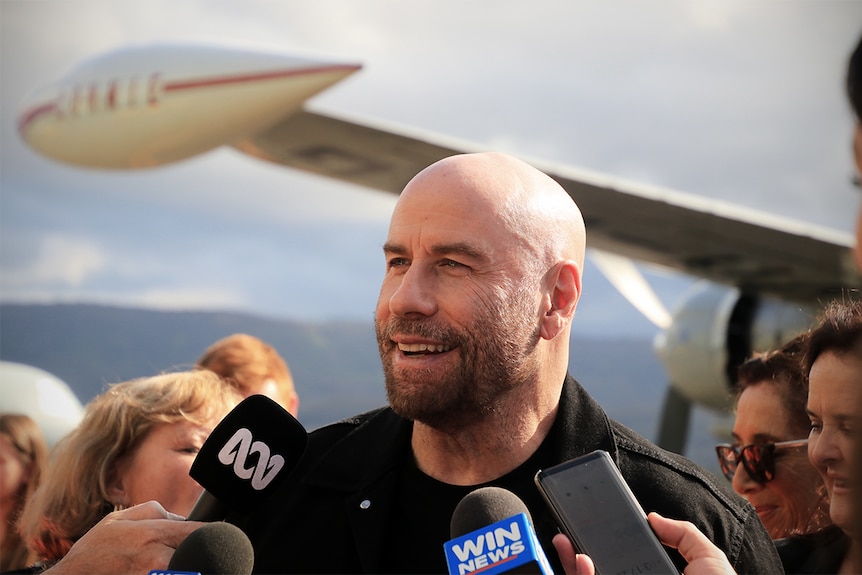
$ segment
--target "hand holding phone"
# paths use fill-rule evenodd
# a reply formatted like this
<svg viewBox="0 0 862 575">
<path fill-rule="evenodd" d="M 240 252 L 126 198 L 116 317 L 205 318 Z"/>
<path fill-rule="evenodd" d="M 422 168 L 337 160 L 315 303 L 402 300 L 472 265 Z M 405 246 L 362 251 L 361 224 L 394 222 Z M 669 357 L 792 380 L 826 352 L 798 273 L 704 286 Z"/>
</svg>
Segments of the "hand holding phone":
<svg viewBox="0 0 862 575">
<path fill-rule="evenodd" d="M 535 478 L 536 484 L 556 518 L 557 522 L 572 541 L 577 551 L 590 556 L 598 574 L 678 574 L 679 572 L 647 522 L 646 515 L 608 453 L 600 449 L 589 454 L 538 472 Z"/>
</svg>

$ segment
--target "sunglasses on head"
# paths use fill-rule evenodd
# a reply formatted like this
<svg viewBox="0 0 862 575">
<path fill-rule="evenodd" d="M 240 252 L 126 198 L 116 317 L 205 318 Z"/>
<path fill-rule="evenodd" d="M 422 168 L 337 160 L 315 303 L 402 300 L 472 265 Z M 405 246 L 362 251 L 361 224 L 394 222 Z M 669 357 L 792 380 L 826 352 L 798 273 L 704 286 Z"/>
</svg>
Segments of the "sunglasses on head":
<svg viewBox="0 0 862 575">
<path fill-rule="evenodd" d="M 741 447 L 729 444 L 722 444 L 716 445 L 716 451 L 721 469 L 725 477 L 732 481 L 739 463 L 743 464 L 746 472 L 752 480 L 764 485 L 775 478 L 775 450 L 807 446 L 808 439 L 788 441 L 771 443 L 756 443 Z"/>
</svg>

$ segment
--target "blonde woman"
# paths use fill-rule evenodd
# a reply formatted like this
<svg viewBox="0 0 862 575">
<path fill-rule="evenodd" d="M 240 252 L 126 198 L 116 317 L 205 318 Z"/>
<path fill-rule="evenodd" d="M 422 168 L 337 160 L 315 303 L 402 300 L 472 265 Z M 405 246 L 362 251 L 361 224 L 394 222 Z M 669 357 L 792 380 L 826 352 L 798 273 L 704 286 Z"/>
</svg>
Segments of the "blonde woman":
<svg viewBox="0 0 862 575">
<path fill-rule="evenodd" d="M 237 390 L 209 370 L 165 374 L 116 384 L 88 404 L 83 420 L 55 449 L 42 485 L 25 508 L 21 523 L 22 536 L 39 559 L 49 564 L 62 558 L 74 543 L 109 512 L 153 500 L 158 502 L 169 512 L 185 516 L 191 510 L 202 489 L 188 474 L 195 456 L 213 428 L 241 399 Z"/>
</svg>

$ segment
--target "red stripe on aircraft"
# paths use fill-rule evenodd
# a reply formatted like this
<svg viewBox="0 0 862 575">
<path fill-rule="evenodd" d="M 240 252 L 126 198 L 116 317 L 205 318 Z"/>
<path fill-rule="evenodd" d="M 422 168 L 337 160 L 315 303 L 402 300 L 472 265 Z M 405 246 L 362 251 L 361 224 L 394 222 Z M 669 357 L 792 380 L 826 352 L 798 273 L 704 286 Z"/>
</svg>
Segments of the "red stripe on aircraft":
<svg viewBox="0 0 862 575">
<path fill-rule="evenodd" d="M 45 103 L 29 110 L 21 116 L 21 118 L 18 123 L 18 129 L 20 134 L 24 135 L 25 131 L 29 125 L 42 115 L 54 113 L 58 107 L 56 102 Z"/>
<path fill-rule="evenodd" d="M 206 79 L 166 82 L 161 89 L 165 92 L 188 90 L 212 86 L 236 84 L 258 81 L 338 71 L 353 71 L 362 67 L 358 65 L 337 65 L 298 69 L 219 77 Z M 18 124 L 19 133 L 23 135 L 30 124 L 43 115 L 54 113 L 60 108 L 56 101 L 35 107 L 24 114 Z M 116 87 L 116 80 L 112 80 L 108 88 L 107 101 L 108 110 L 115 107 Z M 129 105 L 135 105 L 136 88 L 136 77 L 131 77 L 129 89 Z M 75 86 L 73 90 L 71 108 L 73 112 L 77 102 L 76 91 L 79 87 Z M 153 102 L 155 85 L 151 83 L 149 97 L 151 105 Z"/>
<path fill-rule="evenodd" d="M 233 76 L 228 76 L 196 80 L 166 82 L 163 88 L 164 92 L 185 90 L 220 85 L 236 84 L 296 76 L 316 74 L 323 72 L 346 70 L 356 70 L 360 66 L 350 65 L 345 65 L 341 66 L 331 66 L 321 67 L 258 73 Z"/>
</svg>

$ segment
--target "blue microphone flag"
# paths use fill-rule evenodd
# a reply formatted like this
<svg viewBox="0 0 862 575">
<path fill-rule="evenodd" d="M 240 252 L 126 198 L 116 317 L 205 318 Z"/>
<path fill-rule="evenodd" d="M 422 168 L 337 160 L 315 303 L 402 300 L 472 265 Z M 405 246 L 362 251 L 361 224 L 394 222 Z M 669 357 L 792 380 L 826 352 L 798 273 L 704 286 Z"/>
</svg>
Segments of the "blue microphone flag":
<svg viewBox="0 0 862 575">
<path fill-rule="evenodd" d="M 553 573 L 549 563 L 539 544 L 534 530 L 526 514 L 520 513 L 513 516 L 496 522 L 449 541 L 444 544 L 449 575 L 468 575 L 478 573 L 485 575 L 491 575 L 510 572 L 522 566 L 530 566 L 529 571 L 549 575 Z M 523 573 L 528 570 L 517 569 Z"/>
</svg>

